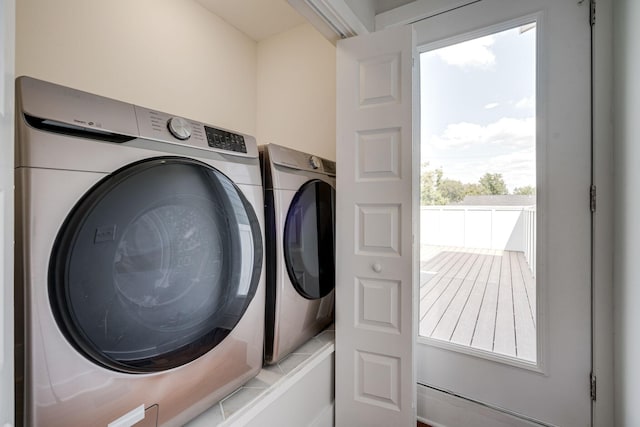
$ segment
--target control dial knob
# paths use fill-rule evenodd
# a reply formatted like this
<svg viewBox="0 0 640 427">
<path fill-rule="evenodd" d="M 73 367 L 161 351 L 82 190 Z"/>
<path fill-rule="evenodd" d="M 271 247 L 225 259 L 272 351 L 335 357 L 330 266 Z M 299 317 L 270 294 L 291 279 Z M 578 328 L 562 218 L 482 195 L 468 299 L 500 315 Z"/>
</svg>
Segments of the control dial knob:
<svg viewBox="0 0 640 427">
<path fill-rule="evenodd" d="M 185 119 L 178 117 L 171 117 L 167 123 L 167 127 L 171 134 L 175 137 L 180 140 L 186 140 L 190 138 L 191 134 L 191 128 L 189 124 Z"/>
<path fill-rule="evenodd" d="M 314 169 L 318 169 L 319 168 L 321 164 L 320 159 L 316 156 L 312 156 L 309 158 L 309 162 L 310 166 Z"/>
</svg>

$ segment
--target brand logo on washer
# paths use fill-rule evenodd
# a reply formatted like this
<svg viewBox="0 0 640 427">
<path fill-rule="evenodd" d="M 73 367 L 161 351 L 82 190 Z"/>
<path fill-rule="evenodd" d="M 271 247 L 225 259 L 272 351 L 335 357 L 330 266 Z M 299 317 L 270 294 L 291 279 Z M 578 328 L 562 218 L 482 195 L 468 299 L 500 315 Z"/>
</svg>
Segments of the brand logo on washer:
<svg viewBox="0 0 640 427">
<path fill-rule="evenodd" d="M 107 226 L 103 226 L 96 229 L 94 240 L 94 243 L 100 243 L 110 241 L 114 241 L 116 234 L 116 224 Z"/>
</svg>

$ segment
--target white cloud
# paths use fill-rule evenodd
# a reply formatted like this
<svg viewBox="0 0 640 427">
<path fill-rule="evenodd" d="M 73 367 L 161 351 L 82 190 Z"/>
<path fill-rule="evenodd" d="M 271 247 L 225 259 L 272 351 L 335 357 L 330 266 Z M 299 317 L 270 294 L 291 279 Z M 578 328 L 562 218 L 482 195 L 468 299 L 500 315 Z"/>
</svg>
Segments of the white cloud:
<svg viewBox="0 0 640 427">
<path fill-rule="evenodd" d="M 480 177 L 486 173 L 501 173 L 511 192 L 513 188 L 528 185 L 535 186 L 535 118 L 518 119 L 505 117 L 487 125 L 462 122 L 449 125 L 441 135 L 431 137 L 422 140 L 428 142 L 422 146 L 422 162 L 429 162 L 431 168 L 442 167 L 445 177 L 469 183 L 477 182 Z"/>
<path fill-rule="evenodd" d="M 490 164 L 495 171 L 501 173 L 510 191 L 517 187 L 530 186 L 536 186 L 535 173 L 535 150 L 532 148 L 501 155 L 491 159 Z"/>
<path fill-rule="evenodd" d="M 497 107 L 501 104 L 494 102 L 492 103 L 486 104 L 484 107 L 484 109 L 492 109 Z"/>
<path fill-rule="evenodd" d="M 535 108 L 535 101 L 534 97 L 525 97 L 515 103 L 515 107 L 519 109 L 531 109 Z"/>
<path fill-rule="evenodd" d="M 509 118 L 504 117 L 496 121 L 485 126 L 472 123 L 464 122 L 449 124 L 442 135 L 429 137 L 428 143 L 441 150 L 450 149 L 465 149 L 482 145 L 490 145 L 504 147 L 518 147 L 520 148 L 534 145 L 535 130 L 535 119 L 531 117 L 523 119 Z"/>
<path fill-rule="evenodd" d="M 483 69 L 487 69 L 495 64 L 495 55 L 491 48 L 495 41 L 494 36 L 489 35 L 436 50 L 433 52 L 438 56 L 447 64 L 457 66 L 462 68 L 469 67 L 474 67 Z"/>
</svg>

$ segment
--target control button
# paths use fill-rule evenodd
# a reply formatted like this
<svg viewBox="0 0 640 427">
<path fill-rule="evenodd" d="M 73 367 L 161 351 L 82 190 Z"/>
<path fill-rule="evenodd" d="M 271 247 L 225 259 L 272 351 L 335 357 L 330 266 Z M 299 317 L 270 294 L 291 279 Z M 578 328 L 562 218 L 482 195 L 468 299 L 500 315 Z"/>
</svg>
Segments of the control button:
<svg viewBox="0 0 640 427">
<path fill-rule="evenodd" d="M 186 140 L 190 138 L 191 134 L 191 127 L 188 122 L 184 119 L 179 117 L 171 117 L 167 123 L 167 127 L 173 136 L 180 140 Z"/>
<path fill-rule="evenodd" d="M 246 153 L 247 151 L 244 137 L 241 135 L 210 127 L 204 125 L 204 129 L 207 137 L 208 145 L 213 148 L 230 151 Z M 196 132 L 194 129 L 194 136 Z"/>
<path fill-rule="evenodd" d="M 309 163 L 310 165 L 313 169 L 317 169 L 320 167 L 321 163 L 319 158 L 315 156 L 311 156 L 309 159 Z"/>
</svg>

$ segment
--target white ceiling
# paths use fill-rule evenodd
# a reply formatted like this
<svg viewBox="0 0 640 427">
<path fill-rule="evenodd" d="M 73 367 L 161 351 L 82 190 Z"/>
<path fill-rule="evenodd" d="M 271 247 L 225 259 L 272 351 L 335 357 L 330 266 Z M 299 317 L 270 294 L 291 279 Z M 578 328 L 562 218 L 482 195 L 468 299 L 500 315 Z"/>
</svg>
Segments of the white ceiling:
<svg viewBox="0 0 640 427">
<path fill-rule="evenodd" d="M 288 4 L 287 0 L 196 0 L 201 5 L 254 40 L 260 41 L 274 35 L 288 30 L 305 22 L 305 18 L 300 15 Z M 404 5 L 414 0 L 373 0 L 376 14 Z"/>
<path fill-rule="evenodd" d="M 415 0 L 375 0 L 375 14 L 379 14 L 390 10 L 410 3 Z"/>
<path fill-rule="evenodd" d="M 200 4 L 225 21 L 247 35 L 255 41 L 260 41 L 274 35 L 288 30 L 305 22 L 304 18 L 300 15 L 284 0 L 195 0 Z"/>
</svg>

